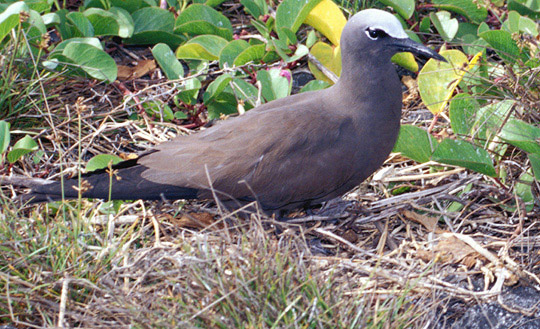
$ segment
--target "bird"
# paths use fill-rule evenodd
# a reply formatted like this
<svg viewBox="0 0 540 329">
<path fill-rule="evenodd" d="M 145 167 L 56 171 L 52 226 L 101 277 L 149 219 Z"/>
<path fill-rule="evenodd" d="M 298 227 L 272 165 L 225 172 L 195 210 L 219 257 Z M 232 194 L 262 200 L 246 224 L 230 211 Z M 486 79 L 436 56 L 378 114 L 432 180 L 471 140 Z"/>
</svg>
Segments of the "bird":
<svg viewBox="0 0 540 329">
<path fill-rule="evenodd" d="M 401 82 L 390 57 L 399 52 L 410 52 L 423 57 L 446 61 L 437 52 L 409 38 L 398 19 L 389 12 L 376 9 L 367 9 L 358 12 L 349 19 L 342 32 L 341 39 L 342 72 L 338 81 L 326 89 L 302 93 L 275 100 L 256 107 L 237 117 L 221 121 L 209 128 L 190 135 L 182 135 L 155 147 L 133 159 L 121 162 L 110 169 L 82 174 L 82 185 L 77 178 L 67 179 L 63 182 L 44 180 L 28 185 L 32 189 L 23 199 L 32 203 L 74 198 L 80 194 L 85 198 L 137 200 L 217 199 L 228 207 L 235 208 L 255 201 L 264 212 L 273 213 L 311 207 L 340 196 L 357 186 L 382 165 L 393 148 L 399 132 L 402 103 Z"/>
</svg>

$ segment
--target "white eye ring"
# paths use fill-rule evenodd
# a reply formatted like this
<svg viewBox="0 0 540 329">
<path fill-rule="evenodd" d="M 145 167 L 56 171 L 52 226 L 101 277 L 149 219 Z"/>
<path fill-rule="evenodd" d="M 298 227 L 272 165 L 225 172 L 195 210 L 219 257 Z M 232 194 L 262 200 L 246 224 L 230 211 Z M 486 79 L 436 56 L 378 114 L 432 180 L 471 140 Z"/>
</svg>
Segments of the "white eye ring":
<svg viewBox="0 0 540 329">
<path fill-rule="evenodd" d="M 366 35 L 372 40 L 377 40 L 385 36 L 386 34 L 383 30 L 374 28 L 367 28 L 365 31 Z"/>
</svg>

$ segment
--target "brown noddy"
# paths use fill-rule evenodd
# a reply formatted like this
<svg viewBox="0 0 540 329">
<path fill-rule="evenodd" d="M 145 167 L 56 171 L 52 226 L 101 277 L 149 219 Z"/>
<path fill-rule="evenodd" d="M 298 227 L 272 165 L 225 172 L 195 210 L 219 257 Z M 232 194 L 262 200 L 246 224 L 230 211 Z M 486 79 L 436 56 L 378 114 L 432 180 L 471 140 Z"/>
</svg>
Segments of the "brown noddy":
<svg viewBox="0 0 540 329">
<path fill-rule="evenodd" d="M 426 57 L 444 61 L 436 52 L 408 38 L 399 21 L 391 13 L 369 8 L 354 15 L 345 25 L 341 38 L 342 73 L 336 84 L 324 90 L 303 93 L 276 100 L 257 107 L 238 117 L 223 121 L 210 128 L 192 135 L 177 137 L 154 148 L 135 159 L 122 162 L 115 166 L 111 184 L 108 172 L 100 171 L 83 175 L 83 198 L 119 199 L 171 200 L 180 199 L 213 199 L 213 191 L 220 200 L 229 203 L 236 201 L 240 204 L 257 200 L 264 210 L 270 212 L 294 209 L 320 203 L 342 195 L 359 184 L 380 167 L 394 146 L 399 130 L 402 101 L 402 94 L 400 80 L 390 59 L 396 52 L 410 52 Z M 34 203 L 62 199 L 61 182 L 45 182 L 31 185 L 32 191 L 24 198 Z M 74 198 L 78 196 L 79 179 L 69 179 L 64 182 L 64 198 Z"/>
</svg>

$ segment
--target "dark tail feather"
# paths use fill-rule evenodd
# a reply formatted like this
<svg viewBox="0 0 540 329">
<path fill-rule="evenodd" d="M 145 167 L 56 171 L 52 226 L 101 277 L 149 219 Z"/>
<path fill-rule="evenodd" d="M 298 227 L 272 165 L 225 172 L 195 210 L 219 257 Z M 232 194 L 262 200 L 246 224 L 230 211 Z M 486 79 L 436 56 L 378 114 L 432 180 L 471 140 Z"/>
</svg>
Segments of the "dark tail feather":
<svg viewBox="0 0 540 329">
<path fill-rule="evenodd" d="M 62 200 L 62 194 L 65 199 L 73 199 L 78 197 L 80 187 L 82 192 L 82 197 L 87 198 L 96 198 L 108 200 L 110 194 L 110 198 L 114 200 L 134 200 L 138 199 L 149 200 L 160 200 L 193 199 L 197 198 L 197 189 L 155 183 L 147 180 L 141 177 L 141 173 L 148 168 L 138 165 L 120 169 L 111 177 L 107 171 L 102 170 L 83 175 L 80 183 L 78 178 L 74 178 L 65 180 L 63 189 L 60 181 L 51 182 L 47 181 L 38 185 L 28 186 L 32 188 L 31 192 L 23 197 L 23 201 L 34 203 Z"/>
</svg>

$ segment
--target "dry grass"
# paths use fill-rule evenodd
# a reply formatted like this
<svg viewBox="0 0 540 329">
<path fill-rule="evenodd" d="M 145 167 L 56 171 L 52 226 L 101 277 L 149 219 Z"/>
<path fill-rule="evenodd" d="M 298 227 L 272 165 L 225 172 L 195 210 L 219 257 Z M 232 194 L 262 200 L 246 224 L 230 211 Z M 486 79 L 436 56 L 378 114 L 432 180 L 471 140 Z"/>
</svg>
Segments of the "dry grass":
<svg viewBox="0 0 540 329">
<path fill-rule="evenodd" d="M 503 285 L 540 285 L 540 209 L 527 213 L 518 199 L 510 192 L 525 161 L 519 152 L 503 164 L 509 174 L 504 183 L 457 168 L 431 163 L 418 165 L 393 153 L 382 169 L 346 197 L 351 201 L 336 220 L 334 208 L 343 208 L 343 204 L 333 204 L 311 216 L 299 212 L 286 223 L 254 212 L 249 220 L 219 215 L 211 203 L 159 203 L 129 202 L 112 204 L 86 201 L 23 207 L 10 199 L 24 192 L 13 187 L 2 187 L 0 222 L 0 324 L 13 324 L 19 327 L 148 328 L 446 328 L 474 304 L 497 300 Z M 124 85 L 100 85 L 89 81 L 52 77 L 45 81 L 49 102 L 36 101 L 29 111 L 17 118 L 35 138 L 45 153 L 37 165 L 28 157 L 0 171 L 1 176 L 14 174 L 55 179 L 77 172 L 85 161 L 95 154 L 112 153 L 124 156 L 147 149 L 177 134 L 192 132 L 181 126 L 143 115 L 132 120 L 140 102 L 156 99 L 168 100 L 177 90 L 172 82 L 164 82 L 156 72 L 148 79 L 139 79 Z M 420 125 L 429 125 L 424 112 L 414 107 L 418 99 L 409 100 L 405 120 Z M 443 135 L 446 124 L 440 122 L 434 129 Z"/>
</svg>

